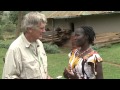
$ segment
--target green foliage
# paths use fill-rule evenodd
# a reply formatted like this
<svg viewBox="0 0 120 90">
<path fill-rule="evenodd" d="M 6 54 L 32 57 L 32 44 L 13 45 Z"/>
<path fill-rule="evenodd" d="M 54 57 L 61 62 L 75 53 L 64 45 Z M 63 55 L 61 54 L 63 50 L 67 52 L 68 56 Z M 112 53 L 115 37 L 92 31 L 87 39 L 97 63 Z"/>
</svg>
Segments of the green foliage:
<svg viewBox="0 0 120 90">
<path fill-rule="evenodd" d="M 16 27 L 18 23 L 18 15 L 20 11 L 9 11 L 11 12 L 7 11 L 9 12 L 5 11 L 7 12 L 0 11 L 0 34 L 1 34 L 7 31 L 8 32 L 14 32 L 16 29 Z M 22 11 L 23 16 L 27 13 L 31 11 Z"/>
<path fill-rule="evenodd" d="M 3 59 L 5 56 L 7 49 L 4 48 L 0 48 L 0 78 L 2 78 L 3 67 L 4 65 Z"/>
<path fill-rule="evenodd" d="M 10 45 L 11 44 L 5 44 L 0 42 L 0 48 L 3 48 L 8 49 Z"/>
<path fill-rule="evenodd" d="M 1 25 L 2 14 L 3 16 L 3 11 L 0 11 L 0 23 Z"/>
<path fill-rule="evenodd" d="M 49 43 L 45 43 L 43 44 L 45 49 L 46 53 L 55 54 L 56 53 L 60 53 L 60 51 L 57 45 Z"/>
<path fill-rule="evenodd" d="M 0 33 L 0 40 L 4 40 L 4 38 Z"/>
<path fill-rule="evenodd" d="M 64 72 L 65 67 L 69 66 L 68 65 L 68 59 L 69 61 L 68 54 L 66 53 L 60 53 L 58 54 L 47 54 L 48 60 L 48 72 L 51 77 L 56 78 L 58 76 L 63 76 L 63 70 Z M 63 79 L 64 77 L 61 78 Z"/>
<path fill-rule="evenodd" d="M 100 46 L 98 45 L 96 45 L 91 47 L 95 50 L 96 50 L 100 49 Z"/>
<path fill-rule="evenodd" d="M 103 63 L 103 74 L 105 79 L 119 79 L 120 77 L 120 66 L 117 66 L 117 65 L 104 62 Z"/>
<path fill-rule="evenodd" d="M 116 44 L 112 44 L 111 47 L 112 48 L 104 47 L 103 47 L 98 50 L 100 54 L 104 61 L 113 63 L 120 64 L 120 56 L 119 51 L 120 53 L 120 43 Z"/>
<path fill-rule="evenodd" d="M 111 48 L 112 44 L 107 44 L 103 47 L 110 48 Z"/>
<path fill-rule="evenodd" d="M 10 15 L 9 18 L 11 22 L 12 20 L 12 23 L 17 25 L 18 21 L 18 15 L 19 11 L 10 11 Z M 27 13 L 30 11 L 23 11 L 23 16 Z"/>
<path fill-rule="evenodd" d="M 104 79 L 118 79 L 120 78 L 120 53 L 119 55 L 120 47 L 120 43 L 112 45 L 111 44 L 111 48 L 105 47 L 99 48 L 98 51 L 99 49 L 99 53 L 103 59 L 103 71 Z M 49 75 L 53 78 L 55 78 L 60 75 L 62 76 L 63 74 L 64 68 L 68 66 L 68 60 L 69 60 L 68 56 L 68 52 L 70 52 L 70 49 L 68 48 L 62 48 L 62 52 L 64 53 L 53 54 L 47 54 L 48 60 L 48 71 Z M 0 78 L 2 77 L 3 65 L 4 65 L 3 58 L 4 58 L 7 51 L 7 49 L 5 48 L 0 48 Z M 14 41 L 12 40 L 5 40 L 7 41 L 0 40 L 0 44 L 9 45 Z M 50 47 L 51 44 L 49 43 L 47 46 Z M 119 64 L 119 65 L 111 64 L 114 63 Z M 5 47 L 3 46 L 1 45 L 1 47 Z M 43 44 L 45 45 L 47 43 Z M 45 47 L 47 47 L 45 46 L 43 46 Z M 64 49 L 64 52 L 63 51 Z"/>
<path fill-rule="evenodd" d="M 99 50 L 101 48 L 111 48 L 112 44 L 104 44 L 104 46 L 98 45 L 97 44 L 91 47 L 95 50 Z"/>
<path fill-rule="evenodd" d="M 13 24 L 13 23 L 10 18 L 10 14 L 8 13 L 2 13 L 4 14 L 0 14 L 1 15 L 0 28 L 0 32 L 1 36 L 4 32 L 8 31 L 6 32 L 14 32 L 16 28 L 16 24 Z"/>
<path fill-rule="evenodd" d="M 1 26 L 0 28 L 2 31 L 3 33 L 3 31 L 6 32 L 4 31 L 10 32 L 14 32 L 16 29 L 16 25 L 9 21 L 9 22 Z"/>
<path fill-rule="evenodd" d="M 18 11 L 12 11 L 11 10 L 9 18 L 11 22 L 12 20 L 12 23 L 17 25 L 18 15 Z"/>
</svg>

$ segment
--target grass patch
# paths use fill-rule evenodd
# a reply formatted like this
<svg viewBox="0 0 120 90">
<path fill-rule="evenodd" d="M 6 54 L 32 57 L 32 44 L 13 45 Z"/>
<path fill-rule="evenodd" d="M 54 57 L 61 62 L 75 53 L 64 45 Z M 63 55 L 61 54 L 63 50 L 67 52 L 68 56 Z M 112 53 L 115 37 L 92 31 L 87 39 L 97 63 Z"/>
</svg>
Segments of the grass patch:
<svg viewBox="0 0 120 90">
<path fill-rule="evenodd" d="M 119 55 L 120 49 L 120 43 L 116 44 L 110 46 L 112 47 L 107 48 L 109 47 L 104 47 L 97 50 L 103 59 L 105 61 L 114 63 L 119 64 L 120 64 L 120 53 Z"/>
<path fill-rule="evenodd" d="M 110 47 L 97 48 L 96 46 L 96 49 L 99 53 L 103 59 L 103 69 L 104 79 L 119 79 L 120 77 L 120 67 L 118 66 L 113 65 L 105 62 L 106 61 L 108 62 L 120 64 L 120 53 L 119 55 L 120 49 L 120 43 L 112 45 L 108 46 Z M 63 76 L 63 74 L 64 68 L 68 66 L 68 54 L 70 51 L 70 49 L 68 48 L 60 48 L 60 51 L 62 51 L 58 54 L 59 53 L 55 54 L 48 54 L 47 52 L 48 60 L 48 72 L 51 77 L 55 78 L 60 75 Z M 4 58 L 7 50 L 6 48 L 0 48 L 0 78 L 2 77 L 3 65 L 4 65 L 3 58 L 3 56 Z M 0 39 L 0 43 L 7 45 L 8 44 L 12 44 L 10 43 L 14 40 L 1 41 Z"/>
<path fill-rule="evenodd" d="M 106 63 L 103 62 L 103 69 L 104 79 L 119 79 L 120 77 L 120 67 Z"/>
<path fill-rule="evenodd" d="M 4 58 L 7 50 L 8 49 L 2 48 L 0 48 L 0 78 L 2 78 L 2 74 L 4 62 L 3 61 L 3 56 Z"/>
<path fill-rule="evenodd" d="M 51 77 L 56 78 L 58 76 L 63 76 L 63 72 L 65 67 L 67 67 L 68 63 L 68 59 L 67 54 L 61 54 L 63 53 L 59 54 L 47 54 L 48 58 L 48 71 Z"/>
</svg>

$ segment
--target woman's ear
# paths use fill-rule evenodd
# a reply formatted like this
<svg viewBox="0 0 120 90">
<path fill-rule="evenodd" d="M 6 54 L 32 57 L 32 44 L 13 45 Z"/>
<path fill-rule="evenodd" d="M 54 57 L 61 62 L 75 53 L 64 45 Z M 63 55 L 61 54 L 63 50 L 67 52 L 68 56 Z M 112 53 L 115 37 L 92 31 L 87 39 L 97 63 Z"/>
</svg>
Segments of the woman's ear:
<svg viewBox="0 0 120 90">
<path fill-rule="evenodd" d="M 86 35 L 85 38 L 87 41 L 89 38 L 89 36 Z"/>
</svg>

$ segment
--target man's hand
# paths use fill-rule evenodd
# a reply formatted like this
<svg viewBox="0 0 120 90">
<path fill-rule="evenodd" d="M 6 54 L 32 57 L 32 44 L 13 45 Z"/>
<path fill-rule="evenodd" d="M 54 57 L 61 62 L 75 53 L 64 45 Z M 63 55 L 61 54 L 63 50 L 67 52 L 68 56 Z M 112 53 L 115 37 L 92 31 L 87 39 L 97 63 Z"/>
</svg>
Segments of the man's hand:
<svg viewBox="0 0 120 90">
<path fill-rule="evenodd" d="M 48 75 L 47 78 L 48 79 L 54 79 Z"/>
</svg>

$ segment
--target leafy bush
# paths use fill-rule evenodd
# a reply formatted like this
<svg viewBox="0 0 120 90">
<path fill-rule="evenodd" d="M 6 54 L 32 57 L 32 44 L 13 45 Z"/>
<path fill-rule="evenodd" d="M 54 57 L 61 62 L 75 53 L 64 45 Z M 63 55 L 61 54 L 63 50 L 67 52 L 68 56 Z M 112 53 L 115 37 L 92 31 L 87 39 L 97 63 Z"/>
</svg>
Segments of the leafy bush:
<svg viewBox="0 0 120 90">
<path fill-rule="evenodd" d="M 16 28 L 16 24 L 14 23 L 13 22 L 10 18 L 10 16 L 8 12 L 7 11 L 1 14 L 0 15 L 0 32 L 1 34 L 7 31 L 8 32 L 14 32 Z"/>
<path fill-rule="evenodd" d="M 1 34 L 0 36 L 0 40 L 4 40 L 4 38 Z"/>
<path fill-rule="evenodd" d="M 103 47 L 110 48 L 111 48 L 112 44 L 107 44 Z"/>
<path fill-rule="evenodd" d="M 11 44 L 5 44 L 4 41 L 3 43 L 1 39 L 0 41 L 0 48 L 4 48 L 8 49 L 10 45 Z"/>
<path fill-rule="evenodd" d="M 101 47 L 98 45 L 94 45 L 96 46 L 92 46 L 92 48 L 95 50 L 97 50 Z"/>
<path fill-rule="evenodd" d="M 92 46 L 93 49 L 96 50 L 97 50 L 103 47 L 107 48 L 111 48 L 112 44 L 104 44 L 103 46 L 99 45 Z"/>
<path fill-rule="evenodd" d="M 60 53 L 59 47 L 57 45 L 49 43 L 43 43 L 45 51 L 47 52 L 45 53 L 55 54 L 56 53 Z"/>
<path fill-rule="evenodd" d="M 8 49 L 10 45 L 8 43 L 7 45 L 3 44 L 0 43 L 0 48 L 4 48 Z"/>
<path fill-rule="evenodd" d="M 5 32 L 5 31 L 10 32 L 14 32 L 16 28 L 16 25 L 10 22 L 6 24 L 1 26 L 0 29 Z"/>
</svg>

